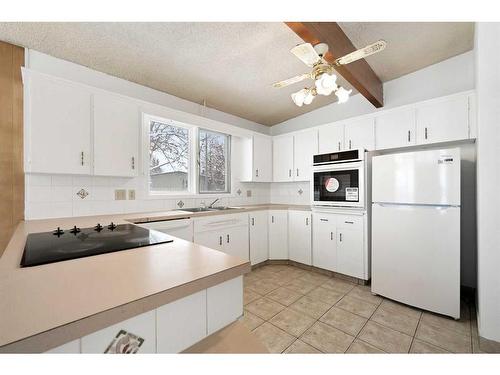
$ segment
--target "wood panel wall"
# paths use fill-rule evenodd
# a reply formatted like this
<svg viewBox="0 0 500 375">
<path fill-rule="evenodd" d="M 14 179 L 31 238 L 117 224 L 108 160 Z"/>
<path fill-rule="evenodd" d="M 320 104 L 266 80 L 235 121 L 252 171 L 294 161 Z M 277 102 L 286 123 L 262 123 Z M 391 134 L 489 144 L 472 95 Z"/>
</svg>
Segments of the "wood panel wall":
<svg viewBox="0 0 500 375">
<path fill-rule="evenodd" d="M 16 46 L 0 41 L 0 255 L 2 254 L 17 224 L 24 219 L 24 181 L 23 158 L 23 90 L 21 72 L 21 68 L 24 64 L 24 48 Z"/>
</svg>

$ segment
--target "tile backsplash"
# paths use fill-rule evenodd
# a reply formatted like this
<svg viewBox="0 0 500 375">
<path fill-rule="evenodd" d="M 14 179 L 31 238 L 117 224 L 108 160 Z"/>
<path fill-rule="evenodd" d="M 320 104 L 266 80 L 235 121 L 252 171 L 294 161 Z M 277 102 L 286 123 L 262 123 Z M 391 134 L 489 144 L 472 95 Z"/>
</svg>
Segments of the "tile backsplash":
<svg viewBox="0 0 500 375">
<path fill-rule="evenodd" d="M 59 175 L 41 174 L 26 174 L 26 219 L 34 219 L 124 213 L 169 210 L 180 208 L 177 204 L 181 199 L 185 207 L 194 207 L 199 206 L 204 202 L 207 206 L 216 198 L 199 196 L 193 197 L 174 197 L 166 199 L 148 199 L 146 194 L 144 177 L 130 178 L 90 176 Z M 271 183 L 245 183 L 233 182 L 233 192 L 232 196 L 223 195 L 217 204 L 237 206 L 238 205 L 271 203 Z M 135 200 L 115 200 L 115 189 L 135 190 Z M 276 197 L 280 196 L 282 190 L 276 190 Z"/>
</svg>

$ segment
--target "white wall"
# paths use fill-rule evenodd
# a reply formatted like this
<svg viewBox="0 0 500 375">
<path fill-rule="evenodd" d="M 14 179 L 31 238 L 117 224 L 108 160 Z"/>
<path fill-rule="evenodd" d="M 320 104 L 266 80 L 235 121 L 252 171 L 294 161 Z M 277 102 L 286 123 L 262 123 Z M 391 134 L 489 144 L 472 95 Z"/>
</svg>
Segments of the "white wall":
<svg viewBox="0 0 500 375">
<path fill-rule="evenodd" d="M 145 101 L 151 103 L 218 121 L 253 131 L 266 134 L 270 134 L 269 127 L 226 113 L 210 108 L 201 105 L 190 101 L 119 78 L 64 60 L 53 57 L 31 49 L 26 49 L 26 67 L 37 71 L 43 73 L 66 79 Z"/>
<path fill-rule="evenodd" d="M 500 197 L 499 193 L 500 179 L 500 54 L 499 48 L 500 38 L 500 23 L 477 23 L 476 28 L 476 85 L 478 101 L 478 131 L 477 154 L 477 196 L 478 230 L 478 312 L 479 334 L 484 338 L 500 342 Z"/>
<path fill-rule="evenodd" d="M 470 51 L 391 81 L 384 83 L 384 107 L 379 110 L 387 109 L 407 104 L 469 90 L 474 89 L 474 52 Z M 276 135 L 337 121 L 365 114 L 373 113 L 377 111 L 365 98 L 358 94 L 351 97 L 347 103 L 341 105 L 334 103 L 299 116 L 276 125 L 271 128 L 271 134 Z"/>
</svg>

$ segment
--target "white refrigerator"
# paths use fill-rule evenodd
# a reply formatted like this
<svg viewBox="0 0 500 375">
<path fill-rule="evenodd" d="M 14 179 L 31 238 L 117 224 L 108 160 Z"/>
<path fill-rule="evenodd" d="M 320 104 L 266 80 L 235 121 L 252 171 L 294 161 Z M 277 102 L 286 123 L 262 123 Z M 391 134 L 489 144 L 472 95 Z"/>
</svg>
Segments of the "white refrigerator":
<svg viewBox="0 0 500 375">
<path fill-rule="evenodd" d="M 372 292 L 403 303 L 458 319 L 460 315 L 460 149 L 456 148 L 430 150 L 375 156 L 372 160 Z"/>
</svg>

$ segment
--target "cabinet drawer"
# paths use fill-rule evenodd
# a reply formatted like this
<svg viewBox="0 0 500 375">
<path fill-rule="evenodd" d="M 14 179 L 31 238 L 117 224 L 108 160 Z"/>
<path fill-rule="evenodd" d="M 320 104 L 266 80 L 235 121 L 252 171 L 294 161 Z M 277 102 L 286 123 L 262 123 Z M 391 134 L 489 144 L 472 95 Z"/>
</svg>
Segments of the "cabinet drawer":
<svg viewBox="0 0 500 375">
<path fill-rule="evenodd" d="M 337 227 L 348 228 L 355 230 L 362 230 L 363 228 L 363 217 L 361 216 L 339 215 L 338 214 L 337 221 Z"/>
</svg>

